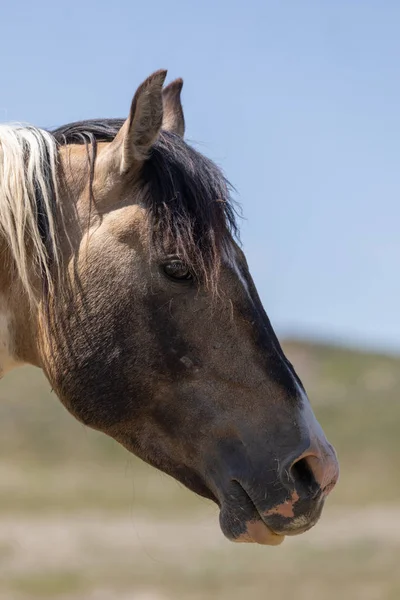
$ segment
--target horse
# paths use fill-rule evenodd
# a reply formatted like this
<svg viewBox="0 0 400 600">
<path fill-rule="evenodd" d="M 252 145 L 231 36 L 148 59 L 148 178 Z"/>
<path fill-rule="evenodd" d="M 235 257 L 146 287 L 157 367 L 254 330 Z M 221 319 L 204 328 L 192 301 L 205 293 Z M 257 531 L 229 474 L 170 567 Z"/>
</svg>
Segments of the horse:
<svg viewBox="0 0 400 600">
<path fill-rule="evenodd" d="M 72 123 L 52 131 L 30 126 L 0 124 L 0 375 L 25 363 L 41 368 L 65 408 L 83 424 L 107 434 L 137 456 L 218 505 L 221 531 L 231 541 L 278 545 L 289 535 L 304 533 L 319 520 L 326 498 L 338 479 L 338 460 L 314 415 L 302 383 L 282 349 L 259 298 L 238 238 L 237 214 L 231 186 L 219 168 L 184 140 L 185 123 L 181 100 L 182 80 L 178 78 L 165 86 L 166 70 L 153 73 L 137 88 L 127 119 L 100 119 Z"/>
</svg>

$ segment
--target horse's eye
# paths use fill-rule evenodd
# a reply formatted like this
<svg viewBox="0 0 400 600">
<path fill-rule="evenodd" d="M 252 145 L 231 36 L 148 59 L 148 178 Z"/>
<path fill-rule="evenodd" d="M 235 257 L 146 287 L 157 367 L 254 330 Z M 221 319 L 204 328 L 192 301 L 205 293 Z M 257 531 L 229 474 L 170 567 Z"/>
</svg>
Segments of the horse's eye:
<svg viewBox="0 0 400 600">
<path fill-rule="evenodd" d="M 171 260 L 171 261 L 163 265 L 163 271 L 168 277 L 178 281 L 188 281 L 193 279 L 192 273 L 185 263 L 179 260 Z"/>
</svg>

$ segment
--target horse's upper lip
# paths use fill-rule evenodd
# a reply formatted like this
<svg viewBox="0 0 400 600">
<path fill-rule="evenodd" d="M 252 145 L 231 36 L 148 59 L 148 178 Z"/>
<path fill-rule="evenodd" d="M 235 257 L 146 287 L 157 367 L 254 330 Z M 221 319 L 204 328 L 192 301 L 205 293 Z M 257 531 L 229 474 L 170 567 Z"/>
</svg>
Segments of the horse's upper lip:
<svg viewBox="0 0 400 600">
<path fill-rule="evenodd" d="M 246 529 L 245 533 L 241 535 L 234 540 L 235 542 L 254 543 L 273 546 L 280 545 L 284 541 L 285 537 L 284 535 L 277 534 L 260 519 L 248 522 L 246 525 Z"/>
</svg>

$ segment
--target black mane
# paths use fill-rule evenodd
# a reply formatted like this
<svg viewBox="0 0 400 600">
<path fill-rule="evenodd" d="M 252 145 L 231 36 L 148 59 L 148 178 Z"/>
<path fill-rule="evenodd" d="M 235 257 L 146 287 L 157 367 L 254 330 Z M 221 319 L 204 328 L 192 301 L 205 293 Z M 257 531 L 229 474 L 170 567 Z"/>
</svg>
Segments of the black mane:
<svg viewBox="0 0 400 600">
<path fill-rule="evenodd" d="M 86 120 L 70 123 L 51 131 L 57 142 L 63 145 L 70 144 L 79 144 L 92 143 L 92 141 L 101 142 L 109 142 L 113 140 L 124 122 L 124 119 L 100 119 Z"/>
<path fill-rule="evenodd" d="M 219 264 L 221 251 L 230 234 L 237 235 L 237 228 L 233 203 L 230 194 L 230 186 L 219 168 L 212 162 L 185 142 L 181 137 L 166 131 L 162 131 L 152 149 L 149 157 L 143 165 L 141 173 L 143 184 L 143 202 L 149 212 L 153 243 L 162 251 L 174 252 L 189 262 L 193 269 L 204 274 L 208 280 Z M 95 159 L 97 142 L 109 142 L 113 140 L 124 122 L 122 119 L 100 119 L 82 121 L 69 124 L 52 131 L 53 136 L 59 144 L 84 144 L 91 147 L 92 167 Z"/>
</svg>

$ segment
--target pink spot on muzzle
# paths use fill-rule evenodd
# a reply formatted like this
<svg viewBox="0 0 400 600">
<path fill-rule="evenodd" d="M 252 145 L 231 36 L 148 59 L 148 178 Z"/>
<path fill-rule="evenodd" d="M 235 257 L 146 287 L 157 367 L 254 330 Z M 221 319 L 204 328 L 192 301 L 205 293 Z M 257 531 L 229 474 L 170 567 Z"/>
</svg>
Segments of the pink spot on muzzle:
<svg viewBox="0 0 400 600">
<path fill-rule="evenodd" d="M 295 490 L 292 494 L 291 498 L 267 511 L 266 510 L 263 514 L 264 517 L 269 517 L 275 515 L 279 515 L 285 518 L 294 518 L 294 504 L 300 499 L 298 494 Z"/>
</svg>

